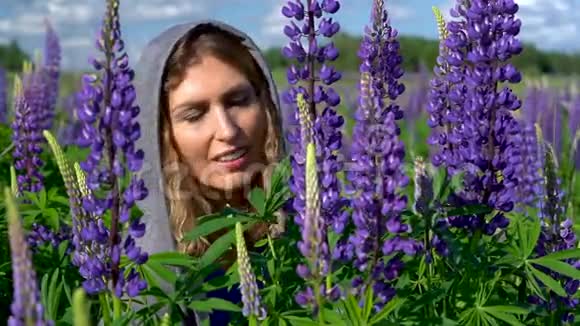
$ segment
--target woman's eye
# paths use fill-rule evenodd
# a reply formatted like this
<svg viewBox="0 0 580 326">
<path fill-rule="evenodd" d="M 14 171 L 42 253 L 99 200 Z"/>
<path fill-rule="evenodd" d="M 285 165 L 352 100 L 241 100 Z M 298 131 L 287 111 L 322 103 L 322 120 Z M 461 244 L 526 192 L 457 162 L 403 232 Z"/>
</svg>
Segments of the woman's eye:
<svg viewBox="0 0 580 326">
<path fill-rule="evenodd" d="M 237 96 L 231 99 L 229 104 L 231 105 L 229 106 L 246 106 L 250 104 L 251 104 L 252 97 L 249 95 L 245 94 L 243 95 Z"/>
<path fill-rule="evenodd" d="M 183 119 L 189 122 L 193 122 L 199 120 L 203 115 L 203 113 L 196 110 L 192 110 L 191 112 L 186 113 L 183 117 Z"/>
</svg>

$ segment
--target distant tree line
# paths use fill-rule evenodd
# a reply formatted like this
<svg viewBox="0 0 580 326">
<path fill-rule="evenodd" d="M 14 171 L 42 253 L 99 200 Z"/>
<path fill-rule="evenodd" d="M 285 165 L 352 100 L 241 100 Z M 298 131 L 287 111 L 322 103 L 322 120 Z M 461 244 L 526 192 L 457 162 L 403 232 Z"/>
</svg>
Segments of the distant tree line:
<svg viewBox="0 0 580 326">
<path fill-rule="evenodd" d="M 30 56 L 21 49 L 17 42 L 14 40 L 7 44 L 0 44 L 0 66 L 9 71 L 13 72 L 20 71 L 24 62 L 30 60 Z"/>
<path fill-rule="evenodd" d="M 569 75 L 580 74 L 580 53 L 570 54 L 544 51 L 540 50 L 532 44 L 524 43 L 524 51 L 512 61 L 519 69 L 528 74 L 556 74 Z M 421 65 L 425 65 L 430 70 L 435 64 L 438 53 L 438 41 L 419 37 L 409 36 L 400 36 L 399 40 L 404 61 L 403 66 L 405 71 L 412 72 L 418 71 Z M 353 36 L 345 33 L 341 33 L 336 35 L 334 39 L 335 45 L 340 50 L 340 56 L 335 62 L 335 67 L 342 71 L 358 71 L 360 61 L 357 55 L 361 40 L 361 36 Z M 273 68 L 283 68 L 287 66 L 289 62 L 281 53 L 281 48 L 270 48 L 265 51 L 266 58 Z"/>
</svg>

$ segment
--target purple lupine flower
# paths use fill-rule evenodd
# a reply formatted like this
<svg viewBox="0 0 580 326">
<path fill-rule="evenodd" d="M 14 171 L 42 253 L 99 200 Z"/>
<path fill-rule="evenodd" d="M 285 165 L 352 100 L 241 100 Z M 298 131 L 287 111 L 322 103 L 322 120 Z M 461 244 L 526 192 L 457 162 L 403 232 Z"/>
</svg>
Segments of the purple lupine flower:
<svg viewBox="0 0 580 326">
<path fill-rule="evenodd" d="M 134 272 L 129 272 L 130 277 L 126 279 L 119 267 L 121 251 L 125 253 L 130 260 L 137 264 L 144 264 L 149 256 L 136 245 L 135 239 L 144 236 L 146 226 L 137 219 L 130 219 L 130 211 L 136 201 L 144 199 L 148 193 L 143 180 L 138 178 L 135 173 L 141 169 L 144 152 L 135 148 L 134 143 L 140 136 L 140 125 L 134 120 L 139 113 L 139 108 L 133 104 L 136 97 L 135 89 L 132 83 L 134 73 L 129 64 L 128 55 L 124 52 L 124 44 L 121 34 L 117 0 L 109 0 L 101 32 L 96 44 L 99 51 L 103 53 L 104 59 L 92 59 L 93 66 L 101 75 L 89 74 L 84 76 L 81 95 L 82 105 L 77 108 L 77 114 L 82 124 L 82 131 L 77 144 L 82 147 L 89 147 L 92 151 L 80 165 L 87 174 L 86 184 L 89 192 L 83 199 L 83 207 L 97 217 L 96 223 L 90 224 L 81 231 L 81 237 L 88 242 L 96 241 L 100 245 L 106 240 L 108 244 L 108 252 L 94 260 L 88 267 L 87 275 L 92 276 L 92 269 L 105 270 L 104 277 L 111 280 L 111 284 L 115 294 L 119 297 L 125 292 L 130 296 L 147 287 L 146 283 Z M 111 213 L 111 230 L 104 225 L 102 217 L 107 210 Z M 125 189 L 121 189 L 120 178 L 125 178 L 131 173 L 129 184 Z M 88 284 L 102 287 L 101 280 L 93 279 L 96 284 Z M 126 236 L 123 242 L 120 234 L 125 231 Z M 122 230 L 124 225 L 128 226 L 127 230 Z M 103 197 L 97 194 L 103 192 Z"/>
<path fill-rule="evenodd" d="M 8 89 L 7 72 L 4 68 L 0 66 L 0 123 L 5 125 L 8 121 Z"/>
<path fill-rule="evenodd" d="M 45 321 L 44 316 L 44 309 L 41 302 L 34 266 L 32 264 L 32 257 L 25 239 L 24 230 L 22 226 L 21 218 L 17 209 L 17 205 L 9 188 L 4 188 L 4 197 L 6 201 L 8 224 L 8 231 L 11 254 L 12 265 L 13 295 L 13 301 L 11 305 L 11 315 L 8 320 L 8 326 L 41 325 L 53 325 L 54 323 L 50 321 Z"/>
<path fill-rule="evenodd" d="M 424 64 L 419 65 L 419 71 L 417 75 L 417 84 L 410 93 L 408 99 L 407 105 L 405 111 L 405 118 L 410 122 L 408 127 L 415 127 L 415 121 L 419 118 L 423 111 L 425 106 L 428 102 L 429 86 L 429 75 L 427 70 Z"/>
<path fill-rule="evenodd" d="M 580 171 L 580 139 L 574 137 L 580 137 L 580 120 L 580 94 L 577 94 L 571 98 L 568 108 L 569 128 L 571 135 L 577 142 L 575 145 L 575 151 L 572 158 L 574 160 L 575 168 Z"/>
<path fill-rule="evenodd" d="M 346 175 L 355 193 L 351 200 L 353 208 L 352 218 L 355 226 L 354 234 L 350 236 L 349 241 L 354 251 L 354 266 L 367 277 L 362 283 L 360 277 L 355 278 L 353 286 L 356 293 L 364 293 L 367 286 L 372 286 L 376 298 L 375 309 L 379 309 L 395 295 L 391 282 L 400 272 L 403 265 L 398 257 L 388 260 L 383 257 L 399 252 L 411 255 L 415 254 L 421 247 L 418 243 L 406 236 L 411 228 L 401 220 L 401 212 L 406 208 L 407 200 L 405 195 L 400 194 L 400 190 L 408 184 L 409 178 L 404 174 L 403 165 L 405 151 L 403 142 L 399 139 L 400 131 L 396 121 L 403 119 L 403 112 L 396 102 L 397 98 L 404 92 L 405 88 L 399 81 L 404 72 L 401 67 L 402 57 L 399 53 L 399 44 L 397 38 L 397 31 L 390 25 L 387 12 L 383 7 L 383 0 L 374 1 L 371 23 L 366 29 L 359 53 L 362 62 L 360 67 L 361 75 L 359 104 L 355 116 L 356 121 L 353 132 L 352 159 L 351 167 Z M 387 234 L 391 235 L 383 242 L 382 237 Z"/>
<path fill-rule="evenodd" d="M 521 142 L 520 127 L 511 113 L 521 107 L 520 101 L 507 85 L 500 88 L 500 82 L 519 83 L 522 75 L 508 60 L 522 51 L 522 43 L 515 37 L 520 33 L 521 21 L 515 18 L 519 6 L 512 0 L 496 1 L 474 0 L 467 3 L 460 1 L 449 13 L 458 20 L 449 22 L 446 29 L 448 34 L 444 44 L 446 48 L 439 60 L 449 69 L 445 74 L 446 83 L 436 83 L 439 89 L 446 89 L 447 96 L 437 103 L 450 103 L 453 110 L 447 110 L 449 104 L 429 109 L 444 117 L 446 123 L 441 123 L 442 119 L 430 119 L 431 126 L 451 124 L 451 131 L 432 139 L 432 143 L 452 144 L 453 151 L 438 156 L 433 163 L 444 164 L 453 171 L 464 171 L 464 189 L 453 198 L 454 204 L 485 204 L 499 211 L 489 223 L 480 215 L 450 217 L 450 225 L 474 230 L 482 230 L 488 234 L 493 234 L 497 228 L 505 228 L 509 222 L 504 214 L 514 208 L 515 189 L 519 181 L 514 167 L 522 161 L 518 146 Z"/>
<path fill-rule="evenodd" d="M 545 178 L 545 195 L 543 199 L 541 214 L 541 233 L 535 248 L 535 253 L 540 257 L 553 253 L 569 249 L 574 249 L 578 247 L 578 240 L 574 231 L 572 219 L 565 217 L 565 206 L 559 180 L 556 172 L 554 151 L 552 146 L 544 144 L 542 139 L 539 145 L 543 147 L 543 155 L 544 159 L 543 170 L 543 174 Z M 554 279 L 558 281 L 562 284 L 567 296 L 563 297 L 556 294 L 550 295 L 550 301 L 546 302 L 536 296 L 532 296 L 528 299 L 531 303 L 542 306 L 553 314 L 558 313 L 561 320 L 565 322 L 574 322 L 575 317 L 573 313 L 577 308 L 580 301 L 575 295 L 580 285 L 580 281 L 571 278 L 539 266 L 537 268 L 548 274 Z M 568 259 L 565 262 L 571 265 L 576 269 L 580 268 L 580 260 Z"/>
<path fill-rule="evenodd" d="M 47 80 L 45 86 L 47 88 L 46 101 L 43 111 L 43 124 L 42 128 L 46 130 L 51 130 L 53 123 L 58 96 L 59 88 L 60 65 L 61 57 L 61 49 L 59 39 L 57 34 L 48 20 L 45 21 L 46 27 L 45 50 L 43 67 L 41 68 L 47 76 Z"/>
<path fill-rule="evenodd" d="M 15 83 L 14 110 L 14 119 L 11 125 L 12 133 L 12 140 L 14 144 L 13 158 L 17 175 L 18 195 L 22 195 L 25 192 L 39 192 L 43 187 L 43 176 L 40 172 L 40 169 L 44 164 L 40 157 L 42 150 L 42 144 L 44 140 L 42 136 L 42 113 L 38 98 L 42 96 L 43 84 L 39 79 L 42 75 L 32 71 L 26 71 L 22 81 L 17 78 Z"/>
<path fill-rule="evenodd" d="M 329 16 L 339 11 L 340 5 L 337 0 L 306 0 L 306 7 L 301 0 L 290 0 L 282 9 L 282 15 L 293 20 L 284 29 L 284 33 L 292 40 L 282 50 L 283 56 L 298 61 L 287 69 L 287 79 L 291 86 L 282 96 L 283 101 L 294 109 L 294 117 L 289 121 L 292 126 L 286 136 L 292 148 L 290 159 L 293 172 L 289 182 L 290 188 L 293 193 L 292 206 L 297 213 L 294 221 L 303 229 L 306 211 L 305 196 L 305 159 L 306 147 L 305 136 L 298 126 L 299 112 L 297 105 L 297 95 L 301 94 L 308 104 L 308 120 L 313 122 L 313 133 L 312 138 L 315 144 L 320 184 L 321 208 L 320 249 L 318 258 L 322 267 L 322 274 L 326 275 L 330 270 L 330 250 L 328 246 L 327 233 L 331 227 L 340 234 L 347 222 L 347 216 L 343 209 L 345 202 L 340 196 L 340 182 L 335 174 L 342 169 L 343 163 L 338 152 L 342 144 L 342 134 L 340 130 L 345 120 L 336 113 L 335 107 L 341 102 L 339 94 L 330 86 L 341 79 L 342 75 L 326 62 L 335 60 L 340 54 L 332 41 L 321 47 L 318 37 L 323 36 L 329 39 L 339 31 L 340 25 Z M 307 288 L 304 293 L 298 295 L 297 301 L 306 301 L 315 290 Z M 323 290 L 331 297 L 335 297 L 336 288 Z M 317 105 L 325 106 L 320 114 L 317 110 Z M 318 72 L 314 70 L 317 64 L 321 67 Z M 308 43 L 306 50 L 301 42 Z M 304 87 L 297 84 L 304 81 Z M 322 81 L 317 85 L 316 80 Z"/>
<path fill-rule="evenodd" d="M 543 193 L 544 182 L 540 172 L 543 167 L 543 161 L 542 152 L 539 147 L 535 125 L 524 120 L 520 120 L 522 140 L 520 148 L 522 159 L 521 163 L 516 171 L 519 175 L 519 183 L 517 187 L 517 197 L 516 201 L 520 207 L 526 206 L 533 207 L 537 207 Z"/>
<path fill-rule="evenodd" d="M 62 125 L 59 126 L 57 130 L 57 138 L 59 143 L 63 146 L 72 145 L 76 144 L 82 130 L 82 125 L 77 117 L 76 113 L 78 109 L 82 104 L 81 95 L 79 91 L 75 91 L 63 99 L 62 106 L 62 111 L 66 117 L 62 121 Z"/>
<path fill-rule="evenodd" d="M 55 232 L 49 228 L 42 224 L 34 223 L 31 229 L 26 236 L 27 243 L 33 251 L 46 244 L 50 244 L 54 248 L 58 248 L 62 242 L 67 241 L 72 239 L 72 231 L 69 225 L 63 224 L 57 232 Z M 72 243 L 70 243 L 67 252 L 72 250 Z"/>
</svg>

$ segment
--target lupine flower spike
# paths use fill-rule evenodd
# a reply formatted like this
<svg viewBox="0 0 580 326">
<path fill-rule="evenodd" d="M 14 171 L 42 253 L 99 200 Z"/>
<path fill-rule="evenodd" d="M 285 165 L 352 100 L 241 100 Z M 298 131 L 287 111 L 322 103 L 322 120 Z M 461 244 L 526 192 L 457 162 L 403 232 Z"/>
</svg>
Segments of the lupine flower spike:
<svg viewBox="0 0 580 326">
<path fill-rule="evenodd" d="M 14 195 L 10 188 L 4 188 L 4 197 L 6 202 L 6 206 L 8 222 L 8 231 L 12 260 L 13 300 L 11 307 L 11 315 L 8 320 L 8 326 L 47 325 L 53 325 L 53 322 L 44 320 L 44 310 L 40 298 L 40 294 L 37 283 L 36 274 L 32 261 L 31 253 L 25 240 L 24 231 Z"/>
<path fill-rule="evenodd" d="M 105 277 L 110 278 L 115 295 L 119 297 L 125 292 L 130 296 L 136 295 L 147 286 L 133 267 L 127 274 L 119 267 L 122 250 L 135 264 L 144 264 L 149 257 L 135 244 L 135 239 L 145 235 L 145 225 L 137 218 L 131 219 L 130 212 L 136 201 L 144 199 L 147 195 L 144 181 L 136 176 L 143 164 L 144 152 L 133 145 L 140 136 L 140 125 L 134 120 L 139 113 L 139 107 L 134 105 L 136 94 L 132 82 L 134 72 L 129 65 L 128 55 L 124 51 L 124 43 L 121 37 L 121 28 L 119 18 L 119 2 L 115 0 L 108 0 L 106 13 L 96 46 L 99 51 L 103 53 L 103 58 L 92 59 L 93 66 L 101 75 L 88 74 L 83 77 L 83 89 L 80 95 L 81 104 L 76 112 L 82 125 L 82 130 L 78 142 L 78 146 L 90 148 L 91 152 L 80 165 L 86 174 L 87 193 L 83 197 L 83 207 L 97 218 L 91 229 L 85 231 L 85 240 L 92 241 L 108 236 L 108 248 L 103 257 L 101 264 L 106 270 Z M 105 226 L 102 218 L 105 213 L 110 213 L 111 221 L 110 227 Z M 128 185 L 123 189 L 122 180 L 128 180 Z M 125 230 L 126 237 L 123 242 L 122 234 Z M 123 230 L 124 225 L 129 228 Z"/>
<path fill-rule="evenodd" d="M 317 162 L 324 165 L 319 170 L 321 185 L 321 196 L 325 199 L 322 204 L 321 212 L 324 222 L 323 232 L 332 227 L 336 233 L 342 233 L 347 222 L 348 217 L 343 209 L 346 205 L 346 201 L 340 197 L 341 184 L 336 175 L 343 167 L 343 161 L 338 155 L 343 142 L 341 129 L 344 123 L 344 118 L 336 113 L 336 108 L 341 102 L 340 96 L 331 86 L 343 77 L 330 63 L 338 58 L 339 52 L 331 40 L 323 46 L 319 45 L 321 37 L 330 38 L 340 31 L 340 26 L 331 16 L 340 10 L 340 2 L 336 0 L 306 0 L 306 7 L 301 0 L 289 0 L 282 10 L 284 16 L 293 20 L 284 29 L 284 33 L 292 40 L 282 50 L 283 56 L 298 61 L 291 64 L 287 72 L 288 83 L 292 86 L 282 95 L 282 100 L 295 111 L 289 125 L 299 125 L 299 112 L 296 101 L 298 93 L 302 93 L 307 104 L 309 118 L 313 122 L 314 134 L 314 141 L 317 147 Z M 289 182 L 291 191 L 296 195 L 292 200 L 292 207 L 297 211 L 296 224 L 301 225 L 305 208 L 304 197 L 304 160 L 305 150 L 299 127 L 287 133 L 288 140 L 292 147 L 291 162 L 293 172 Z M 324 106 L 322 111 L 317 110 L 317 106 Z M 308 44 L 307 49 L 303 46 L 303 42 Z M 314 70 L 319 65 L 319 71 Z"/>
<path fill-rule="evenodd" d="M 358 53 L 362 62 L 360 66 L 361 79 L 359 85 L 360 97 L 356 113 L 351 152 L 352 165 L 346 174 L 353 192 L 352 204 L 353 208 L 352 217 L 355 229 L 349 240 L 349 245 L 343 254 L 343 259 L 352 259 L 355 267 L 362 273 L 353 279 L 353 292 L 363 303 L 365 294 L 371 289 L 374 294 L 374 308 L 379 311 L 396 293 L 390 282 L 399 274 L 403 264 L 399 253 L 414 255 L 420 248 L 420 244 L 406 236 L 411 227 L 401 220 L 401 213 L 407 203 L 407 197 L 399 193 L 409 182 L 409 178 L 404 174 L 403 163 L 405 152 L 404 144 L 399 138 L 400 130 L 396 121 L 403 119 L 403 112 L 396 102 L 397 98 L 404 92 L 405 88 L 398 80 L 403 74 L 397 31 L 390 26 L 388 15 L 382 0 L 373 2 L 370 26 L 365 28 L 365 34 Z M 385 235 L 389 235 L 386 240 L 382 240 Z"/>
<path fill-rule="evenodd" d="M 237 255 L 238 271 L 240 278 L 240 284 L 243 306 L 243 315 L 250 319 L 255 318 L 258 320 L 265 320 L 267 313 L 261 302 L 259 291 L 249 258 L 246 246 L 242 226 L 239 222 L 236 225 L 236 243 Z"/>
<path fill-rule="evenodd" d="M 560 182 L 557 173 L 557 164 L 553 147 L 544 141 L 539 133 L 539 145 L 544 148 L 544 161 L 545 195 L 542 199 L 541 224 L 541 233 L 535 248 L 535 252 L 539 257 L 578 247 L 578 240 L 574 231 L 572 218 L 565 216 L 565 204 Z M 558 280 L 565 292 L 565 296 L 553 293 L 548 297 L 549 301 L 547 302 L 536 296 L 529 296 L 530 303 L 542 306 L 553 314 L 558 314 L 559 319 L 563 322 L 574 323 L 575 319 L 575 311 L 580 302 L 575 296 L 580 286 L 580 281 L 555 272 L 544 269 L 554 280 Z M 572 265 L 574 269 L 580 268 L 580 260 L 567 259 L 566 263 Z"/>
<path fill-rule="evenodd" d="M 15 78 L 14 89 L 14 119 L 11 124 L 12 134 L 12 140 L 14 144 L 14 149 L 12 153 L 14 161 L 14 165 L 17 172 L 19 196 L 23 195 L 24 192 L 39 192 L 43 187 L 44 176 L 40 173 L 40 169 L 44 164 L 40 157 L 43 150 L 42 145 L 43 141 L 42 134 L 42 104 L 38 98 L 41 96 L 37 88 L 42 89 L 43 86 L 38 84 L 37 75 L 33 72 L 29 63 L 25 63 L 23 67 L 24 81 L 18 77 Z"/>
<path fill-rule="evenodd" d="M 520 148 L 521 138 L 520 127 L 512 112 L 520 108 L 521 102 L 508 86 L 501 86 L 502 83 L 520 83 L 522 76 L 510 61 L 512 57 L 522 52 L 522 44 L 516 36 L 520 33 L 521 21 L 514 17 L 520 7 L 512 0 L 498 1 L 459 1 L 450 11 L 451 16 L 457 19 L 447 23 L 447 36 L 438 63 L 449 68 L 434 85 L 435 93 L 431 98 L 430 113 L 430 127 L 451 125 L 450 131 L 436 135 L 430 144 L 451 144 L 454 150 L 450 152 L 443 147 L 433 162 L 437 165 L 444 164 L 452 173 L 458 171 L 464 172 L 463 188 L 450 199 L 451 205 L 482 204 L 491 207 L 496 213 L 489 222 L 483 215 L 453 216 L 447 220 L 452 226 L 463 228 L 473 232 L 491 235 L 498 229 L 505 229 L 510 222 L 504 215 L 514 209 L 519 176 L 516 172 L 522 163 Z"/>
</svg>

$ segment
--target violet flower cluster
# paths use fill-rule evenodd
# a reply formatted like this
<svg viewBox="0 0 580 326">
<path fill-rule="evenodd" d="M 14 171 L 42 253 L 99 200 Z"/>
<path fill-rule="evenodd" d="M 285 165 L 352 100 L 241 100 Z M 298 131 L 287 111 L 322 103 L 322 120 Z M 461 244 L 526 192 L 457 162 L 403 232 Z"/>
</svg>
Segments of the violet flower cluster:
<svg viewBox="0 0 580 326">
<path fill-rule="evenodd" d="M 340 55 L 332 40 L 322 47 L 317 37 L 322 36 L 330 38 L 339 31 L 340 25 L 329 16 L 336 13 L 340 7 L 338 0 L 307 0 L 305 5 L 302 0 L 290 0 L 282 9 L 282 15 L 293 20 L 284 28 L 284 32 L 290 39 L 289 44 L 282 49 L 283 56 L 296 61 L 288 68 L 287 79 L 291 86 L 282 96 L 282 100 L 295 111 L 290 124 L 295 124 L 295 129 L 288 132 L 287 137 L 292 149 L 290 157 L 293 174 L 288 182 L 293 193 L 292 207 L 296 210 L 296 222 L 304 233 L 305 208 L 305 169 L 306 139 L 298 126 L 299 112 L 297 105 L 297 95 L 301 94 L 308 104 L 308 119 L 313 122 L 313 140 L 315 144 L 320 184 L 321 210 L 320 247 L 319 257 L 321 264 L 325 266 L 321 271 L 325 275 L 330 271 L 330 252 L 326 235 L 331 227 L 338 233 L 343 231 L 347 221 L 347 216 L 343 209 L 345 202 L 340 196 L 341 187 L 336 173 L 344 167 L 338 152 L 341 147 L 342 135 L 340 129 L 344 123 L 344 119 L 336 113 L 335 107 L 340 103 L 340 95 L 330 86 L 343 77 L 328 61 L 333 61 Z M 311 302 L 313 290 L 309 288 L 298 296 L 298 300 L 302 305 Z M 335 289 L 320 289 L 334 298 Z M 299 268 L 298 272 L 302 277 L 306 277 L 307 272 Z M 317 105 L 325 106 L 320 114 L 316 109 Z M 309 238 L 305 233 L 302 239 L 308 244 Z M 315 71 L 317 65 L 321 65 L 319 71 Z M 303 45 L 303 41 L 308 44 L 306 49 Z"/>
<path fill-rule="evenodd" d="M 64 241 L 72 240 L 72 229 L 67 224 L 63 224 L 57 232 L 42 224 L 34 223 L 29 231 L 26 236 L 26 240 L 30 248 L 34 251 L 43 246 L 49 244 L 54 248 L 58 248 Z M 72 246 L 68 246 L 67 251 L 72 250 Z"/>
<path fill-rule="evenodd" d="M 0 124 L 6 124 L 8 120 L 8 87 L 7 72 L 4 68 L 0 66 Z"/>
<path fill-rule="evenodd" d="M 48 21 L 46 21 L 45 52 L 42 68 L 46 76 L 46 89 L 44 112 L 43 124 L 42 128 L 45 130 L 51 130 L 55 116 L 55 111 L 59 93 L 60 62 L 61 60 L 61 48 L 59 38 L 56 32 Z"/>
<path fill-rule="evenodd" d="M 77 90 L 63 99 L 62 106 L 62 111 L 66 117 L 62 120 L 62 124 L 57 130 L 57 138 L 59 143 L 63 146 L 74 145 L 79 137 L 82 130 L 82 126 L 76 115 L 77 108 L 81 106 L 82 102 L 81 96 Z"/>
<path fill-rule="evenodd" d="M 539 207 L 543 195 L 544 183 L 541 171 L 543 167 L 542 151 L 539 145 L 536 128 L 533 124 L 526 121 L 520 120 L 522 141 L 520 148 L 520 153 L 522 157 L 521 165 L 517 171 L 519 175 L 519 182 L 516 193 L 517 197 L 516 201 L 519 208 L 530 207 Z"/>
<path fill-rule="evenodd" d="M 383 0 L 374 1 L 371 23 L 365 30 L 359 53 L 362 62 L 360 68 L 361 75 L 359 104 L 355 116 L 355 122 L 351 152 L 351 165 L 346 176 L 354 193 L 351 200 L 353 208 L 352 217 L 356 231 L 349 237 L 348 249 L 343 252 L 344 258 L 351 258 L 356 268 L 363 273 L 364 277 L 358 276 L 353 281 L 353 287 L 356 295 L 363 301 L 366 287 L 371 286 L 376 299 L 375 309 L 380 309 L 396 294 L 391 282 L 399 275 L 404 264 L 397 253 L 413 255 L 422 247 L 407 235 L 411 228 L 401 220 L 401 213 L 407 206 L 407 197 L 399 192 L 409 183 L 409 178 L 405 175 L 403 167 L 405 152 L 404 144 L 399 138 L 400 130 L 396 122 L 403 118 L 403 113 L 396 100 L 405 90 L 404 85 L 398 81 L 404 74 L 397 36 L 397 31 L 390 25 L 387 12 L 383 7 Z M 387 240 L 382 238 L 388 234 Z"/>
<path fill-rule="evenodd" d="M 7 325 L 12 326 L 39 325 L 53 325 L 54 323 L 50 321 L 46 321 L 44 317 L 44 308 L 41 302 L 40 293 L 37 282 L 36 273 L 32 261 L 32 256 L 25 239 L 21 218 L 18 212 L 16 203 L 9 188 L 4 188 L 4 197 L 6 200 L 8 224 L 8 237 L 10 245 L 11 257 L 12 261 L 13 299 L 11 306 L 11 316 L 8 318 Z"/>
<path fill-rule="evenodd" d="M 37 98 L 43 96 L 42 91 L 44 88 L 43 84 L 37 85 L 39 75 L 32 71 L 25 69 L 23 79 L 16 78 L 14 88 L 14 119 L 11 124 L 12 134 L 12 141 L 14 145 L 14 149 L 12 153 L 17 177 L 18 194 L 19 196 L 26 192 L 39 192 L 43 187 L 43 182 L 44 178 L 40 170 L 44 163 L 41 158 L 43 140 L 42 133 L 42 108 L 37 105 L 42 102 Z"/>
<path fill-rule="evenodd" d="M 131 210 L 136 201 L 144 199 L 148 193 L 143 180 L 136 176 L 143 163 L 144 151 L 135 148 L 135 142 L 140 136 L 140 126 L 135 120 L 139 112 L 139 107 L 134 105 L 136 94 L 132 81 L 134 73 L 129 64 L 128 55 L 124 52 L 124 44 L 121 34 L 117 0 L 108 0 L 107 10 L 101 31 L 96 44 L 98 49 L 105 56 L 101 59 L 93 59 L 92 64 L 101 75 L 89 74 L 84 76 L 81 95 L 82 105 L 78 107 L 77 114 L 82 124 L 82 130 L 77 145 L 91 149 L 90 153 L 80 166 L 86 173 L 87 194 L 83 199 L 82 207 L 98 218 L 81 231 L 81 239 L 86 243 L 94 242 L 101 245 L 106 241 L 108 246 L 107 251 L 103 256 L 91 260 L 91 250 L 84 245 L 79 248 L 86 259 L 80 270 L 86 269 L 88 275 L 102 275 L 106 280 L 110 280 L 115 293 L 119 298 L 124 292 L 133 297 L 146 288 L 146 284 L 133 267 L 125 279 L 124 270 L 119 268 L 121 253 L 124 252 L 130 260 L 139 265 L 147 261 L 149 255 L 136 245 L 135 239 L 143 236 L 145 232 L 145 224 L 141 223 L 139 218 L 131 218 Z M 103 216 L 110 213 L 111 221 L 110 228 L 103 223 Z M 90 292 L 97 292 L 104 289 L 104 284 L 100 282 Z M 124 188 L 121 182 L 124 178 L 130 181 Z M 124 241 L 121 235 L 126 231 Z M 123 230 L 124 225 L 128 226 L 127 230 Z"/>
<path fill-rule="evenodd" d="M 13 132 L 12 139 L 15 146 L 13 153 L 14 163 L 17 173 L 19 193 L 28 192 L 39 192 L 43 187 L 43 176 L 39 171 L 44 164 L 40 157 L 44 140 L 42 136 L 42 131 L 51 129 L 58 90 L 58 77 L 60 66 L 60 47 L 58 37 L 47 21 L 45 57 L 45 62 L 33 68 L 28 65 L 24 67 L 21 82 L 15 87 L 14 106 L 15 116 L 11 126 Z"/>
<path fill-rule="evenodd" d="M 503 214 L 513 209 L 516 188 L 519 182 L 516 170 L 522 159 L 518 148 L 521 142 L 520 127 L 511 113 L 521 107 L 520 101 L 508 86 L 499 86 L 503 82 L 516 83 L 521 81 L 521 73 L 508 60 L 522 51 L 522 43 L 515 37 L 520 33 L 521 21 L 515 18 L 519 6 L 512 0 L 491 1 L 475 0 L 467 3 L 460 1 L 450 12 L 452 17 L 460 19 L 448 23 L 446 29 L 448 34 L 445 40 L 445 50 L 438 60 L 446 69 L 444 76 L 434 83 L 440 97 L 431 96 L 432 104 L 429 109 L 431 114 L 430 125 L 448 129 L 432 139 L 432 143 L 442 144 L 444 150 L 433 159 L 436 165 L 445 164 L 452 173 L 464 172 L 464 189 L 451 200 L 457 205 L 474 204 L 485 204 L 496 210 L 496 215 L 488 222 L 480 215 L 450 217 L 448 221 L 451 226 L 483 231 L 487 234 L 493 234 L 497 228 L 505 228 L 510 222 Z"/>
<path fill-rule="evenodd" d="M 573 219 L 565 217 L 565 205 L 562 192 L 555 165 L 555 159 L 552 147 L 545 144 L 541 143 L 544 160 L 542 176 L 543 175 L 545 179 L 545 194 L 542 199 L 541 206 L 541 232 L 537 243 L 535 249 L 536 254 L 541 257 L 553 253 L 569 249 L 576 249 L 578 246 L 578 241 L 573 226 Z M 564 322 L 574 323 L 575 319 L 574 311 L 576 311 L 580 301 L 575 295 L 580 285 L 580 281 L 560 274 L 539 266 L 538 268 L 562 284 L 567 296 L 563 297 L 556 294 L 550 295 L 548 303 L 535 295 L 530 296 L 528 299 L 530 303 L 542 306 L 552 313 L 560 312 L 560 319 Z M 568 259 L 565 262 L 576 269 L 580 269 L 580 260 Z"/>
</svg>

